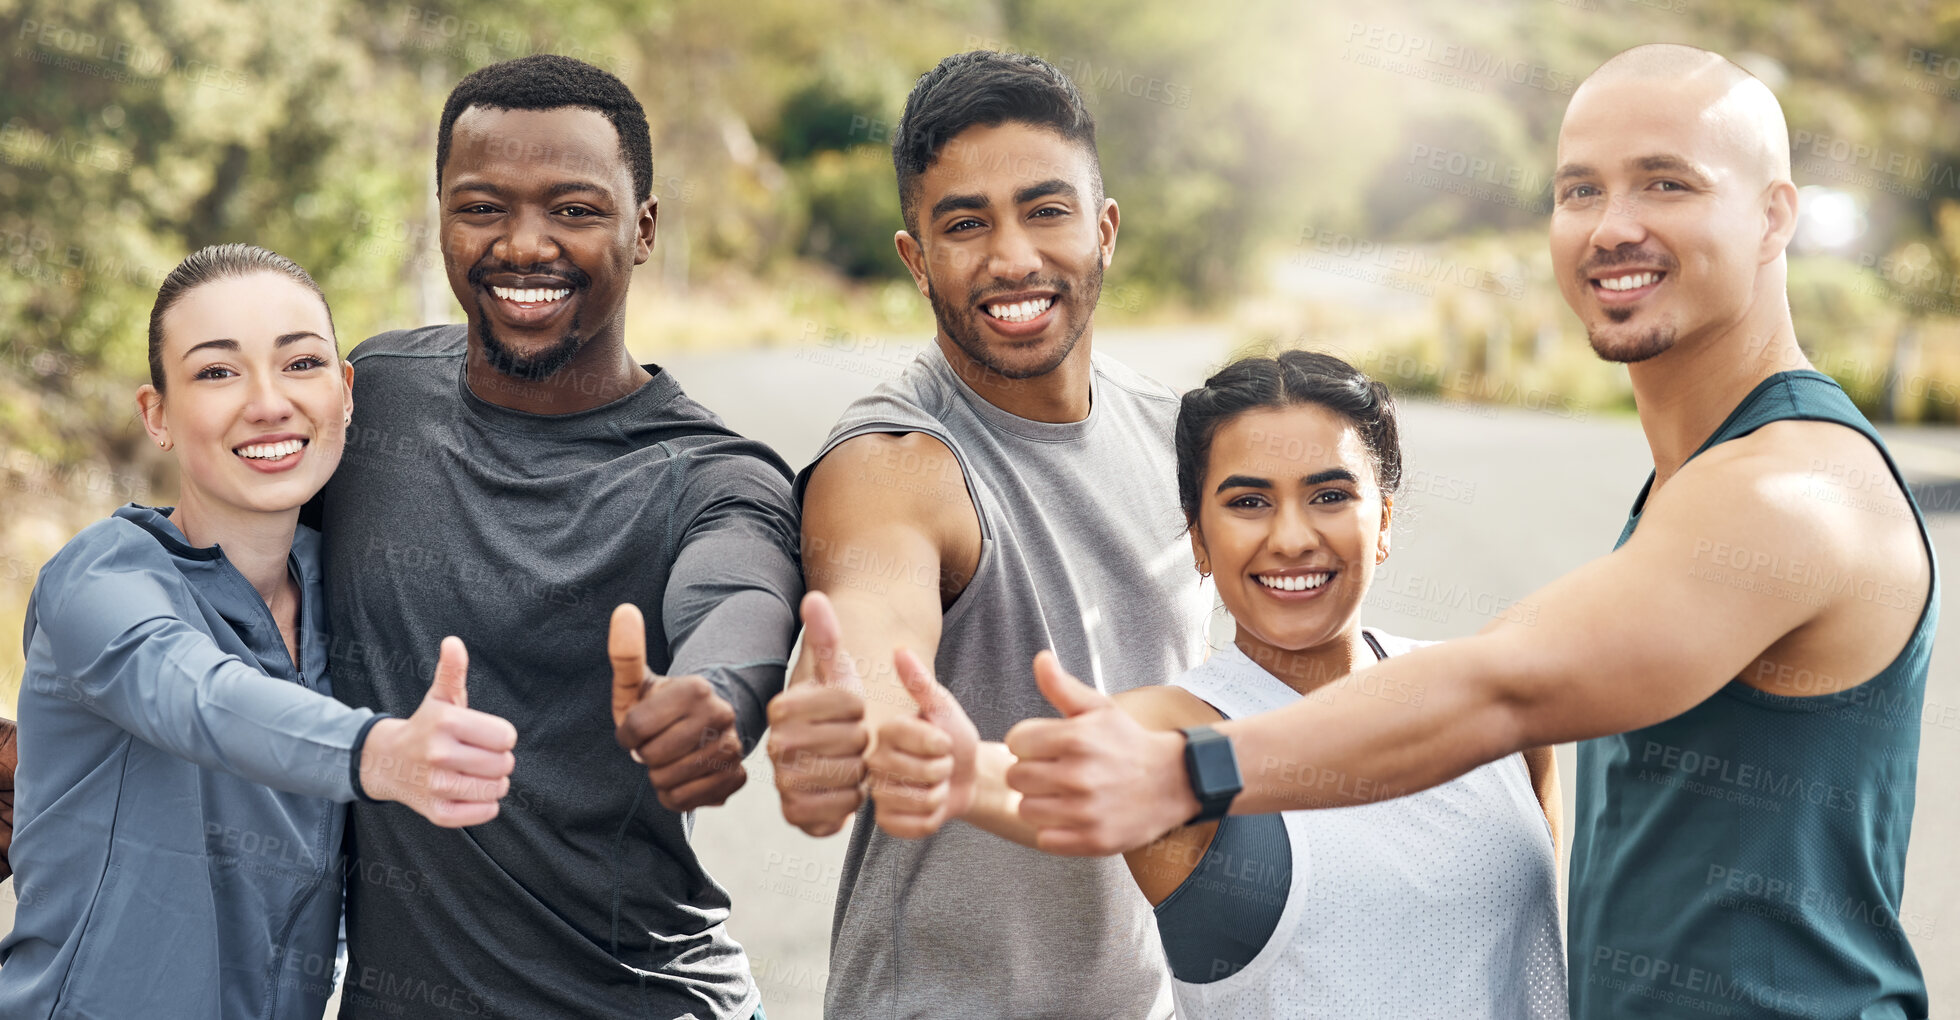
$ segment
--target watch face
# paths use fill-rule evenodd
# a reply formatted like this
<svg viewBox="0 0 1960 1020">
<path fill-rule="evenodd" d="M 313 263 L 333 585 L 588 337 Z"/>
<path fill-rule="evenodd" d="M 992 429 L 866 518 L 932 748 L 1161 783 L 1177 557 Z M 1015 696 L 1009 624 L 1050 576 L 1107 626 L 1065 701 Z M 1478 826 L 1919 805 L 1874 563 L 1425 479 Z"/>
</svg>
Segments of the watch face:
<svg viewBox="0 0 1960 1020">
<path fill-rule="evenodd" d="M 1238 768 L 1234 751 L 1228 738 L 1207 727 L 1201 732 L 1187 732 L 1187 765 L 1194 793 L 1202 801 L 1232 797 L 1242 790 L 1242 779 Z"/>
</svg>

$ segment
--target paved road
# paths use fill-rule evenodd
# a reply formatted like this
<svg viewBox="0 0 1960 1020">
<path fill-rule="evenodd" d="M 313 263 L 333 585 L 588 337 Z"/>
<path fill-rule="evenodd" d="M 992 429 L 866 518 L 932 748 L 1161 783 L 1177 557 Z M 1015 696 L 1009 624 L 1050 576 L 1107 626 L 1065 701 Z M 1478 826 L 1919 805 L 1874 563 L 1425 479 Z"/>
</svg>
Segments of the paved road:
<svg viewBox="0 0 1960 1020">
<path fill-rule="evenodd" d="M 1398 511 L 1394 552 L 1371 597 L 1369 623 L 1418 638 L 1446 638 L 1473 633 L 1497 610 L 1575 565 L 1609 549 L 1649 463 L 1643 438 L 1632 418 L 1569 419 L 1533 411 L 1413 402 L 1402 410 L 1408 484 Z M 724 809 L 701 812 L 694 837 L 708 865 L 735 897 L 732 931 L 749 948 L 772 1020 L 815 1018 L 820 1016 L 831 908 L 846 837 L 812 840 L 782 822 L 764 756 L 749 762 L 750 782 Z M 911 358 L 916 343 L 845 340 L 840 346 L 670 357 L 665 362 L 690 393 L 723 413 L 735 428 L 770 443 L 795 466 L 807 462 L 843 406 Z M 1960 612 L 1949 611 L 1937 647 L 1923 734 L 1919 796 L 1903 918 L 1933 985 L 1934 1003 L 1960 1002 L 1960 875 L 1948 863 L 1960 852 L 1960 675 Z M 1946 513 L 1932 520 L 1941 561 L 1960 565 L 1960 433 L 1903 429 L 1895 436 L 1903 464 L 1933 486 L 1926 490 Z M 1230 352 L 1221 338 L 1201 335 L 1105 336 L 1102 348 L 1179 388 L 1196 384 Z M 11 921 L 12 901 L 0 896 L 0 927 Z M 1561 767 L 1570 773 L 1570 747 L 1560 749 Z"/>
</svg>

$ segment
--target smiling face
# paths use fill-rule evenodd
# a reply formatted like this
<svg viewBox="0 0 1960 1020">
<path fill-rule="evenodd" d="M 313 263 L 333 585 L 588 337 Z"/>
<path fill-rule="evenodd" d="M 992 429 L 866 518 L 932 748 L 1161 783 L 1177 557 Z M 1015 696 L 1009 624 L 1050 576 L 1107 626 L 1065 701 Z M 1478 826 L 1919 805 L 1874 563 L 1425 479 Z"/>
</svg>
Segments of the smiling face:
<svg viewBox="0 0 1960 1020">
<path fill-rule="evenodd" d="M 940 331 L 964 357 L 984 369 L 1010 379 L 1035 378 L 1059 368 L 1089 328 L 1118 230 L 1116 203 L 1100 199 L 1093 160 L 1083 146 L 1050 129 L 1016 121 L 969 127 L 947 142 L 917 182 L 918 236 L 901 231 L 897 246 L 920 289 L 931 301 Z"/>
<path fill-rule="evenodd" d="M 1377 485 L 1375 465 L 1361 434 L 1347 417 L 1315 403 L 1246 411 L 1220 426 L 1209 447 L 1193 544 L 1201 569 L 1211 570 L 1220 596 L 1238 624 L 1238 646 L 1262 666 L 1291 659 L 1285 654 L 1350 643 L 1375 567 L 1388 553 L 1388 507 Z M 1336 665 L 1324 680 L 1347 672 Z"/>
<path fill-rule="evenodd" d="M 1550 240 L 1555 272 L 1566 300 L 1586 325 L 1594 350 L 1607 361 L 1638 362 L 1661 354 L 1676 344 L 1733 330 L 1771 290 L 1760 271 L 1781 257 L 1782 184 L 1775 183 L 1762 107 L 1775 101 L 1758 82 L 1704 73 L 1670 81 L 1643 77 L 1589 82 L 1574 95 L 1561 130 Z"/>
<path fill-rule="evenodd" d="M 503 374 L 524 380 L 543 380 L 577 359 L 595 337 L 622 339 L 624 302 L 633 268 L 649 257 L 654 235 L 654 200 L 635 201 L 631 174 L 612 123 L 596 110 L 574 107 L 545 110 L 500 110 L 471 106 L 455 120 L 440 196 L 442 245 L 449 284 L 469 317 L 472 337 L 489 363 Z"/>
<path fill-rule="evenodd" d="M 164 392 L 146 384 L 139 392 L 139 403 L 150 435 L 173 450 L 180 466 L 184 504 L 259 512 L 294 511 L 322 488 L 340 461 L 351 404 L 352 367 L 338 359 L 330 319 L 321 298 L 300 283 L 280 273 L 262 272 L 203 283 L 184 293 L 162 317 Z"/>
</svg>

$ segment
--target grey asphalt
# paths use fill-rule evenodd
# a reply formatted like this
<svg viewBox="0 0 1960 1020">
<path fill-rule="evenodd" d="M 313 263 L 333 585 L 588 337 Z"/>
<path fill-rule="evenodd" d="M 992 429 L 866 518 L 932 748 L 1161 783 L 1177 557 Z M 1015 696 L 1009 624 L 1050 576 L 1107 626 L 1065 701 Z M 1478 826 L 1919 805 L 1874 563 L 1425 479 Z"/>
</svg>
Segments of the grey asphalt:
<svg viewBox="0 0 1960 1020">
<path fill-rule="evenodd" d="M 1401 411 L 1408 483 L 1398 508 L 1394 552 L 1369 601 L 1368 623 L 1412 637 L 1443 639 L 1473 633 L 1510 602 L 1611 547 L 1650 463 L 1643 438 L 1632 416 L 1565 416 L 1541 410 L 1408 401 Z M 731 931 L 748 948 L 771 1020 L 820 1017 L 831 913 L 846 835 L 813 840 L 782 822 L 765 757 L 758 753 L 748 763 L 750 782 L 724 807 L 698 813 L 695 841 L 706 864 L 734 896 Z M 909 361 L 920 341 L 846 337 L 833 343 L 729 353 L 676 355 L 662 360 L 689 393 L 720 413 L 738 430 L 772 444 L 793 466 L 806 463 L 843 407 Z M 1960 874 L 1950 866 L 1960 847 L 1960 666 L 1960 613 L 1950 606 L 1940 629 L 1922 734 L 1918 799 L 1902 917 L 1928 977 L 1936 1010 L 1960 997 Z M 1943 512 L 1930 519 L 1941 563 L 1960 562 L 1960 431 L 1888 429 L 1906 469 Z M 1099 348 L 1178 388 L 1195 385 L 1231 354 L 1225 338 L 1208 332 L 1104 335 Z M 10 924 L 13 899 L 0 896 L 0 925 Z M 1571 774 L 1570 746 L 1559 749 L 1561 769 Z"/>
</svg>

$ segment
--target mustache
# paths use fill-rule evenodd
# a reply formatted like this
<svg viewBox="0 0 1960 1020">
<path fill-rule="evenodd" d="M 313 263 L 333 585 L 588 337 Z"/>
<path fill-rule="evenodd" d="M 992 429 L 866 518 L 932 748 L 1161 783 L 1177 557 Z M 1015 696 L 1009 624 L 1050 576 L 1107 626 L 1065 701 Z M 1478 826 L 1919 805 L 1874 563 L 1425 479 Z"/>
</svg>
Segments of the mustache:
<svg viewBox="0 0 1960 1020">
<path fill-rule="evenodd" d="M 545 263 L 537 263 L 527 266 L 518 266 L 500 261 L 485 260 L 473 265 L 467 273 L 467 279 L 472 286 L 483 287 L 489 275 L 498 274 L 525 276 L 547 276 L 561 280 L 569 287 L 576 290 L 588 288 L 591 284 L 590 276 L 575 266 L 554 267 Z"/>
<path fill-rule="evenodd" d="M 1033 289 L 1049 289 L 1055 291 L 1058 304 L 1071 296 L 1072 286 L 1066 279 L 1058 277 L 1045 279 L 1029 279 L 1013 284 L 1004 284 L 974 290 L 971 295 L 971 305 L 976 306 L 986 303 L 993 296 Z"/>
<path fill-rule="evenodd" d="M 1576 272 L 1582 282 L 1594 275 L 1596 271 L 1631 265 L 1658 267 L 1663 272 L 1673 273 L 1679 266 L 1678 260 L 1664 252 L 1649 252 L 1641 248 L 1623 246 L 1612 250 L 1596 252 L 1581 263 Z"/>
</svg>

